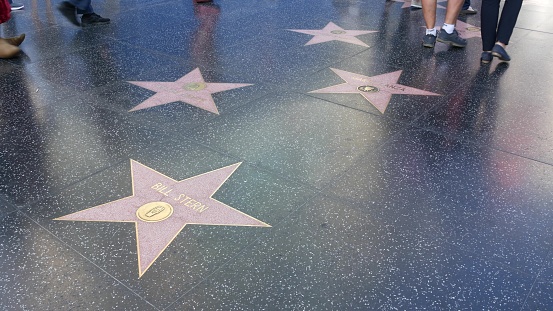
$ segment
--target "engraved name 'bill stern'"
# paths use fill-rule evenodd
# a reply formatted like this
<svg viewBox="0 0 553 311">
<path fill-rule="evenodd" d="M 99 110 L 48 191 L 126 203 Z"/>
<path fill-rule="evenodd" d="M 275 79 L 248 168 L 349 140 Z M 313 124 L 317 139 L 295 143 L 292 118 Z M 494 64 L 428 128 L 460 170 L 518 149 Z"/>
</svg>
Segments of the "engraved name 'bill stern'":
<svg viewBox="0 0 553 311">
<path fill-rule="evenodd" d="M 263 227 L 271 226 L 237 210 L 213 198 L 214 193 L 221 187 L 240 165 L 238 163 L 183 180 L 177 181 L 131 159 L 132 184 L 133 192 L 131 196 L 61 217 L 54 220 L 77 221 L 125 222 L 135 223 L 137 243 L 139 278 L 143 275 L 186 225 L 250 226 Z"/>
</svg>

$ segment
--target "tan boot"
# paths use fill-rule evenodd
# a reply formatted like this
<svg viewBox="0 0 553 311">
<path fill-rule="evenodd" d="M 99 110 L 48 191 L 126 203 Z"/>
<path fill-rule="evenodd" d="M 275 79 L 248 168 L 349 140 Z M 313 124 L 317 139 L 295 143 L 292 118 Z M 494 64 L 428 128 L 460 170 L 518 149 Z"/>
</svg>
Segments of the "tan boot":
<svg viewBox="0 0 553 311">
<path fill-rule="evenodd" d="M 19 46 L 24 40 L 25 38 L 25 34 L 22 34 L 16 37 L 6 38 L 4 38 L 4 39 L 7 43 L 15 46 Z"/>
<path fill-rule="evenodd" d="M 19 53 L 20 49 L 17 47 L 8 43 L 5 39 L 0 39 L 0 59 L 12 58 L 13 57 L 17 54 Z"/>
</svg>

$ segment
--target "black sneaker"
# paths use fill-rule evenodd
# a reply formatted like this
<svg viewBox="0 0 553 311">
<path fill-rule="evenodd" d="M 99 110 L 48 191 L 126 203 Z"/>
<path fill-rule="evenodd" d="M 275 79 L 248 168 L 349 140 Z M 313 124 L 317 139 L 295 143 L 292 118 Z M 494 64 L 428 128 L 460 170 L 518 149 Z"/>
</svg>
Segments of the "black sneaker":
<svg viewBox="0 0 553 311">
<path fill-rule="evenodd" d="M 436 36 L 431 34 L 426 34 L 423 38 L 423 45 L 424 47 L 433 48 L 435 45 L 436 40 Z"/>
<path fill-rule="evenodd" d="M 437 37 L 437 41 L 456 47 L 464 47 L 467 45 L 467 41 L 459 36 L 457 31 L 455 30 L 450 34 L 449 34 L 442 28 L 439 33 Z"/>
<path fill-rule="evenodd" d="M 58 7 L 58 9 L 69 21 L 75 25 L 79 26 L 80 25 L 77 19 L 77 16 L 76 7 L 67 1 L 63 1 Z"/>
<path fill-rule="evenodd" d="M 95 13 L 92 13 L 88 14 L 83 14 L 81 20 L 81 27 L 85 27 L 108 24 L 110 23 L 110 19 L 108 18 L 104 18 L 99 15 Z"/>
</svg>

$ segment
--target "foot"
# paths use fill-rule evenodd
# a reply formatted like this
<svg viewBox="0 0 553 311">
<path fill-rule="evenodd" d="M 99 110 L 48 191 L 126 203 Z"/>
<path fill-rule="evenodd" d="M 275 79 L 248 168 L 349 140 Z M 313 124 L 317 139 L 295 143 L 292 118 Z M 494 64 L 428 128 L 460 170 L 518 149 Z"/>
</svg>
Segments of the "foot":
<svg viewBox="0 0 553 311">
<path fill-rule="evenodd" d="M 410 7 L 416 9 L 421 9 L 422 7 L 422 0 L 412 0 L 411 3 Z"/>
<path fill-rule="evenodd" d="M 25 34 L 22 34 L 16 37 L 6 38 L 0 38 L 0 40 L 4 40 L 5 41 L 9 44 L 14 46 L 18 46 L 23 42 L 25 38 Z"/>
<path fill-rule="evenodd" d="M 20 50 L 18 47 L 10 44 L 4 39 L 0 39 L 0 59 L 3 59 L 12 58 L 18 54 Z"/>
<path fill-rule="evenodd" d="M 110 19 L 108 18 L 101 17 L 101 16 L 95 13 L 91 13 L 89 14 L 83 14 L 82 18 L 81 19 L 81 27 L 85 27 L 108 24 L 110 23 Z"/>
<path fill-rule="evenodd" d="M 19 3 L 10 3 L 11 9 L 11 11 L 21 10 L 24 9 L 24 5 Z"/>
<path fill-rule="evenodd" d="M 468 15 L 477 14 L 477 10 L 476 10 L 470 6 L 468 8 L 460 11 L 460 14 L 466 14 Z"/>
<path fill-rule="evenodd" d="M 492 53 L 489 51 L 483 51 L 481 55 L 481 63 L 486 64 L 491 62 L 493 58 Z"/>
<path fill-rule="evenodd" d="M 67 1 L 63 1 L 58 7 L 58 10 L 73 24 L 77 26 L 79 26 L 80 25 L 77 19 L 77 15 L 76 8 L 74 5 Z"/>
<path fill-rule="evenodd" d="M 466 39 L 461 38 L 456 30 L 453 31 L 453 33 L 449 34 L 443 29 L 441 29 L 437 37 L 437 41 L 456 47 L 465 47 L 467 43 Z"/>
<path fill-rule="evenodd" d="M 433 48 L 435 45 L 436 40 L 436 36 L 431 34 L 426 34 L 423 38 L 423 46 L 429 48 Z"/>
<path fill-rule="evenodd" d="M 510 61 L 511 59 L 507 52 L 506 51 L 501 45 L 497 44 L 496 43 L 492 49 L 492 55 L 503 61 Z"/>
</svg>

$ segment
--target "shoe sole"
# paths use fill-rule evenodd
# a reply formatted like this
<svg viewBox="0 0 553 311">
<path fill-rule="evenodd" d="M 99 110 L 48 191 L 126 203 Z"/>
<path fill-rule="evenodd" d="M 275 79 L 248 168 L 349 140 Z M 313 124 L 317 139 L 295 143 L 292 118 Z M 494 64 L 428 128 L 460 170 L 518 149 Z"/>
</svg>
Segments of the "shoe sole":
<svg viewBox="0 0 553 311">
<path fill-rule="evenodd" d="M 423 47 L 430 48 L 434 48 L 435 46 L 435 44 L 429 44 L 423 43 Z"/>
<path fill-rule="evenodd" d="M 466 47 L 466 43 L 463 45 L 456 43 L 452 41 L 445 40 L 438 38 L 437 37 L 437 41 L 442 43 L 447 44 L 451 46 L 463 48 Z"/>
<path fill-rule="evenodd" d="M 111 23 L 109 22 L 98 22 L 96 23 L 81 23 L 81 27 L 92 27 L 106 25 Z"/>
<path fill-rule="evenodd" d="M 492 56 L 496 57 L 500 60 L 505 61 L 510 61 L 510 59 L 507 59 L 503 58 L 503 57 L 500 53 L 494 52 L 492 52 Z"/>
</svg>

